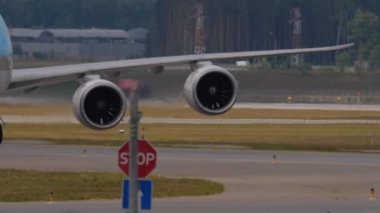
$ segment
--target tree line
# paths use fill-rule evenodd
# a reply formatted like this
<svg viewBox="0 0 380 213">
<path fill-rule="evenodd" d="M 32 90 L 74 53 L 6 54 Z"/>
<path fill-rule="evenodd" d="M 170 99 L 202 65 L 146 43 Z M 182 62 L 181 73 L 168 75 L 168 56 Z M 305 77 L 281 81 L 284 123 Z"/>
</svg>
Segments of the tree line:
<svg viewBox="0 0 380 213">
<path fill-rule="evenodd" d="M 322 64 L 333 64 L 337 59 L 339 63 L 349 64 L 356 60 L 365 61 L 372 59 L 372 65 L 379 67 L 380 26 L 378 17 L 380 13 L 380 1 L 376 0 L 321 0 L 315 1 L 299 0 L 203 0 L 205 11 L 205 28 L 207 52 L 220 52 L 293 48 L 293 28 L 291 11 L 295 8 L 300 8 L 302 25 L 301 46 L 306 47 L 325 46 L 352 42 L 356 43 L 355 52 L 335 56 L 335 54 L 314 54 L 306 57 L 307 62 Z M 157 0 L 156 6 L 155 23 L 151 28 L 155 37 L 154 43 L 162 45 L 157 50 L 157 54 L 187 54 L 192 52 L 193 40 L 194 20 L 191 16 L 191 7 L 200 0 Z"/>
<path fill-rule="evenodd" d="M 292 34 L 293 28 L 291 11 L 295 8 L 300 8 L 302 32 L 300 38 L 301 47 L 324 46 L 350 42 L 356 42 L 355 51 L 348 54 L 342 54 L 337 57 L 333 54 L 315 54 L 306 58 L 307 62 L 322 64 L 330 64 L 336 61 L 343 64 L 359 61 L 359 64 L 369 61 L 371 66 L 379 66 L 380 44 L 380 26 L 379 22 L 380 8 L 380 0 L 320 0 L 316 1 L 302 0 L 106 0 L 0 0 L 0 13 L 11 27 L 22 27 L 49 28 L 53 27 L 70 28 L 88 28 L 88 27 L 129 29 L 135 27 L 145 27 L 151 30 L 149 48 L 150 55 L 165 55 L 188 54 L 194 51 L 195 28 L 194 5 L 198 2 L 203 2 L 205 11 L 205 35 L 207 52 L 218 52 L 275 49 L 292 48 L 294 39 Z"/>
</svg>

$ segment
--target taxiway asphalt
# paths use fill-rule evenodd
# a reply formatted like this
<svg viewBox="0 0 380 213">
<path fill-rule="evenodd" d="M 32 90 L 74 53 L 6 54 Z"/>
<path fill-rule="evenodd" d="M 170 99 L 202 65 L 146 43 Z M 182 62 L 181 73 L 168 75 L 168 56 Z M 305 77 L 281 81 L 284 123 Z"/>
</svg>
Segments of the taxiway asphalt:
<svg viewBox="0 0 380 213">
<path fill-rule="evenodd" d="M 208 178 L 223 183 L 226 190 L 223 194 L 206 197 L 201 197 L 165 199 L 154 199 L 152 213 L 159 212 L 182 212 L 186 213 L 205 212 L 213 213 L 242 212 L 256 212 L 327 213 L 380 212 L 380 200 L 369 200 L 370 187 L 380 190 L 380 155 L 373 153 L 369 154 L 357 153 L 288 152 L 234 150 L 221 148 L 203 149 L 184 149 L 158 148 L 158 167 L 154 172 L 164 176 Z M 6 141 L 0 148 L 0 168 L 8 168 L 59 171 L 99 171 L 118 172 L 116 156 L 117 148 L 100 147 L 60 146 L 51 145 L 40 142 L 12 141 Z M 58 202 L 50 204 L 46 202 L 14 203 L 0 203 L 0 213 L 19 213 L 23 212 L 34 213 L 46 212 L 59 213 L 83 213 L 126 212 L 121 209 L 119 200 L 105 201 Z M 81 155 L 85 147 L 87 156 Z M 276 154 L 276 163 L 271 162 Z"/>
</svg>

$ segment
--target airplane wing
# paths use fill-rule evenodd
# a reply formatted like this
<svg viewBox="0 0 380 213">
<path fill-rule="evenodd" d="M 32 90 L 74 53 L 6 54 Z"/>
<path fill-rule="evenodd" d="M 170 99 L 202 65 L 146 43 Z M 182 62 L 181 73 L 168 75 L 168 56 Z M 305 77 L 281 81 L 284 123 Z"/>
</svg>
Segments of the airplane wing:
<svg viewBox="0 0 380 213">
<path fill-rule="evenodd" d="M 227 53 L 218 53 L 194 55 L 173 56 L 137 59 L 114 61 L 69 65 L 45 67 L 41 68 L 17 69 L 13 70 L 10 83 L 8 90 L 36 87 L 66 81 L 80 79 L 87 75 L 94 75 L 92 74 L 115 76 L 120 73 L 138 68 L 146 68 L 164 66 L 182 64 L 190 64 L 205 61 L 236 60 L 248 59 L 255 57 L 275 56 L 279 55 L 300 54 L 317 52 L 336 51 L 348 48 L 355 44 L 345 44 L 343 45 L 313 48 L 293 49 L 258 51 L 237 52 Z"/>
<path fill-rule="evenodd" d="M 24 69 L 12 70 L 12 63 L 11 59 L 12 47 L 5 22 L 0 15 L 0 92 L 15 90 L 31 91 L 35 88 L 50 84 L 73 80 L 79 80 L 81 84 L 74 94 L 72 101 L 73 111 L 78 120 L 85 126 L 97 130 L 104 130 L 116 126 L 124 117 L 126 109 L 126 97 L 120 87 L 106 78 L 116 78 L 123 72 L 139 68 L 159 68 L 170 65 L 183 64 L 190 64 L 194 70 L 187 78 L 184 87 L 184 96 L 189 105 L 198 112 L 209 115 L 218 115 L 227 112 L 236 102 L 238 94 L 238 83 L 232 74 L 222 67 L 214 65 L 211 62 L 222 60 L 239 60 L 257 57 L 332 51 L 341 50 L 353 46 L 353 44 L 314 48 L 256 51 L 241 52 L 175 56 L 148 58 L 92 63 Z M 1 133 L 1 122 L 0 124 L 0 135 Z"/>
</svg>

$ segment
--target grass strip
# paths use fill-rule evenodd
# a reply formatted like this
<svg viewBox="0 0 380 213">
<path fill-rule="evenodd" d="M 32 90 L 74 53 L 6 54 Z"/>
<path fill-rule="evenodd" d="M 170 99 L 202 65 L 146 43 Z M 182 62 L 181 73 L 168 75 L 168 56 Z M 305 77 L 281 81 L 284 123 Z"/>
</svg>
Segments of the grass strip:
<svg viewBox="0 0 380 213">
<path fill-rule="evenodd" d="M 250 124 L 234 125 L 217 125 L 207 124 L 203 125 L 177 124 L 152 124 L 148 125 L 144 125 L 144 136 L 151 142 L 156 145 L 168 146 L 189 145 L 241 145 L 254 149 L 287 150 L 335 151 L 346 150 L 375 150 L 380 149 L 380 125 L 268 125 L 254 125 Z M 7 139 L 27 139 L 55 141 L 61 144 L 84 145 L 121 146 L 129 137 L 128 131 L 123 134 L 117 134 L 120 127 L 102 132 L 92 131 L 78 124 L 8 124 L 5 129 Z M 129 126 L 123 126 L 126 130 Z"/>
<path fill-rule="evenodd" d="M 92 173 L 54 172 L 28 171 L 9 169 L 0 169 L 0 202 L 14 202 L 37 201 L 49 201 L 52 192 L 54 201 L 84 200 L 101 199 L 121 199 L 121 186 L 124 176 L 120 173 Z M 153 191 L 154 197 L 158 198 L 167 197 L 212 195 L 222 193 L 224 189 L 222 184 L 206 180 L 185 178 L 179 179 L 153 176 L 152 179 L 154 184 Z"/>
</svg>

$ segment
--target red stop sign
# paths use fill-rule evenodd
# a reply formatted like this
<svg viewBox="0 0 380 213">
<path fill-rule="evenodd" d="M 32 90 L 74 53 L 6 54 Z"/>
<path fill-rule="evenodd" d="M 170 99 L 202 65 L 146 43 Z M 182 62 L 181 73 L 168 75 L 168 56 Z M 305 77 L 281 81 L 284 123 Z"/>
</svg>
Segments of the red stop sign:
<svg viewBox="0 0 380 213">
<path fill-rule="evenodd" d="M 138 166 L 138 176 L 139 178 L 143 178 L 150 174 L 155 168 L 156 167 L 156 163 L 157 155 L 156 151 L 153 147 L 148 141 L 144 140 L 139 140 L 138 143 L 138 156 L 137 160 Z M 120 168 L 125 174 L 129 176 L 129 158 L 130 154 L 129 149 L 129 142 L 125 144 L 119 149 L 118 156 L 118 164 Z"/>
</svg>

